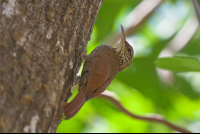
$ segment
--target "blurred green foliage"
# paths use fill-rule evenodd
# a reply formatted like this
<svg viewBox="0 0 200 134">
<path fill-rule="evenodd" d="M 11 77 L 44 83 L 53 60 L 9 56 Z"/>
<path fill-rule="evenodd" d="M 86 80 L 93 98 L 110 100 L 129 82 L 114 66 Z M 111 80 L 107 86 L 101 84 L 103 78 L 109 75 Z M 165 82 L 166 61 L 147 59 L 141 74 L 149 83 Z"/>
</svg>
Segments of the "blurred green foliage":
<svg viewBox="0 0 200 134">
<path fill-rule="evenodd" d="M 200 132 L 200 81 L 200 73 L 196 72 L 187 72 L 190 71 L 186 66 L 186 72 L 181 72 L 180 65 L 194 66 L 193 62 L 182 59 L 181 64 L 173 61 L 163 61 L 165 64 L 165 69 L 170 69 L 171 65 L 176 67 L 176 72 L 171 71 L 172 75 L 169 79 L 170 83 L 166 83 L 160 76 L 155 63 L 159 55 L 183 27 L 187 21 L 191 16 L 195 18 L 195 12 L 191 1 L 175 0 L 173 1 L 164 1 L 153 13 L 143 26 L 139 30 L 136 34 L 127 37 L 128 42 L 133 46 L 135 54 L 131 66 L 117 75 L 112 83 L 107 89 L 115 93 L 116 97 L 126 109 L 133 113 L 144 116 L 151 114 L 158 114 L 163 116 L 168 120 L 173 123 L 186 128 L 194 132 Z M 116 106 L 106 100 L 98 98 L 95 98 L 85 103 L 81 110 L 71 119 L 62 121 L 57 130 L 58 133 L 65 132 L 71 133 L 74 132 L 119 132 L 123 133 L 128 132 L 176 132 L 161 124 L 149 122 L 133 119 L 119 110 Z M 109 40 L 110 37 L 120 32 L 120 23 L 127 29 L 127 25 L 131 22 L 125 17 L 142 1 L 138 0 L 104 0 L 94 27 L 92 36 L 87 48 L 87 52 L 90 53 L 96 46 L 100 45 Z M 181 56 L 194 57 L 197 59 L 194 63 L 199 65 L 200 57 L 200 32 L 198 27 L 192 37 L 180 51 L 176 52 L 174 56 Z M 70 100 L 77 94 L 77 87 L 73 91 L 73 95 Z M 172 44 L 175 46 L 178 44 Z"/>
<path fill-rule="evenodd" d="M 200 72 L 200 62 L 197 58 L 187 57 L 181 57 L 175 56 L 177 57 L 173 57 L 161 58 L 157 59 L 155 63 L 156 63 L 157 66 L 161 68 L 170 70 L 178 72 L 183 72 L 196 71 Z"/>
</svg>

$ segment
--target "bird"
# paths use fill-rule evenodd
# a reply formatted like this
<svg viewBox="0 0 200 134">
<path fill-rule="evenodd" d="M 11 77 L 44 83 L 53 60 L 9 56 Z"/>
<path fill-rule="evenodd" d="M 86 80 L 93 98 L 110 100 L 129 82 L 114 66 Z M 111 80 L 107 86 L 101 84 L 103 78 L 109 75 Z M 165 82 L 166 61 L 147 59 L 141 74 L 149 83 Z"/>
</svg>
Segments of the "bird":
<svg viewBox="0 0 200 134">
<path fill-rule="evenodd" d="M 104 45 L 104 44 L 97 47 L 89 54 L 83 54 L 82 57 L 85 61 L 83 67 L 83 68 L 79 82 L 79 86 L 78 93 L 72 101 L 68 103 L 66 102 L 61 102 L 61 106 L 63 110 L 64 114 L 64 118 L 67 120 L 75 116 L 84 104 L 85 102 L 89 100 L 97 97 L 103 93 L 112 81 L 116 75 L 117 73 L 121 72 L 126 68 L 130 66 L 132 62 L 134 54 L 134 51 L 132 47 L 126 40 L 124 29 L 122 25 L 121 26 L 121 41 L 114 47 L 112 47 L 108 45 Z"/>
</svg>

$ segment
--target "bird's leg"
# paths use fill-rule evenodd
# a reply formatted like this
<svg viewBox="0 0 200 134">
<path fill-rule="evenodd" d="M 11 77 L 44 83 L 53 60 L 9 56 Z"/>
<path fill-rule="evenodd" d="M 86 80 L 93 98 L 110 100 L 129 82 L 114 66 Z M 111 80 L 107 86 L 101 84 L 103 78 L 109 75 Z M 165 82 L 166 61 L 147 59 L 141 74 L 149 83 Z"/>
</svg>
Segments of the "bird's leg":
<svg viewBox="0 0 200 134">
<path fill-rule="evenodd" d="M 89 75 L 89 70 L 91 62 L 90 62 L 92 58 L 91 54 L 88 54 L 87 56 L 86 52 L 87 54 L 87 49 L 85 54 L 83 54 L 82 53 L 82 57 L 85 61 L 84 66 L 83 64 L 83 69 L 81 73 L 81 76 L 77 76 L 78 78 L 79 83 L 79 87 L 78 91 L 80 91 L 82 86 L 86 83 Z"/>
<path fill-rule="evenodd" d="M 86 61 L 91 60 L 90 53 L 88 56 L 86 53 L 87 53 L 87 49 L 84 55 L 83 53 L 82 56 L 82 58 Z M 80 82 L 81 76 L 79 75 L 77 75 L 74 80 L 73 85 L 76 85 L 78 82 L 79 80 Z"/>
<path fill-rule="evenodd" d="M 90 61 L 85 61 L 84 66 L 83 64 L 83 69 L 81 73 L 81 77 L 79 83 L 79 92 L 82 88 L 82 86 L 86 84 L 89 76 L 89 71 L 91 63 Z"/>
<path fill-rule="evenodd" d="M 92 55 L 90 54 L 83 54 L 82 57 L 85 61 L 91 61 L 92 57 Z"/>
<path fill-rule="evenodd" d="M 78 82 L 79 81 L 80 81 L 81 76 L 77 75 L 74 80 L 73 85 L 73 86 L 77 84 Z"/>
</svg>

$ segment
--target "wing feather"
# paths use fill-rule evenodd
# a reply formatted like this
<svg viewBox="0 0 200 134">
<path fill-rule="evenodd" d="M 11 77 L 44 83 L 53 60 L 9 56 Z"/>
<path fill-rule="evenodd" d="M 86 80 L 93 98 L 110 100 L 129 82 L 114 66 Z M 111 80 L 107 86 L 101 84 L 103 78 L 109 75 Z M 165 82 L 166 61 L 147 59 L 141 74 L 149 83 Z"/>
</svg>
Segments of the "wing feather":
<svg viewBox="0 0 200 134">
<path fill-rule="evenodd" d="M 101 57 L 94 57 L 92 60 L 91 64 L 91 68 L 87 84 L 86 91 L 86 97 L 87 97 L 92 93 L 96 92 L 96 90 L 100 88 L 106 81 L 109 77 L 110 73 L 110 67 L 108 67 L 108 66 Z"/>
</svg>

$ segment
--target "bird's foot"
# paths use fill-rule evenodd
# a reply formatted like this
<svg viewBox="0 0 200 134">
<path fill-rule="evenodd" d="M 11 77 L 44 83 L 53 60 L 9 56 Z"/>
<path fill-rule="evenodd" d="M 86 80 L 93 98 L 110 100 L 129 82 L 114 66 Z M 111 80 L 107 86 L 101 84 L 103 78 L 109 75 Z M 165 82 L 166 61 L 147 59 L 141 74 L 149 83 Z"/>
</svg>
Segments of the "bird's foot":
<svg viewBox="0 0 200 134">
<path fill-rule="evenodd" d="M 81 76 L 76 76 L 73 82 L 73 86 L 77 84 L 78 82 L 79 81 L 80 81 Z"/>
</svg>

